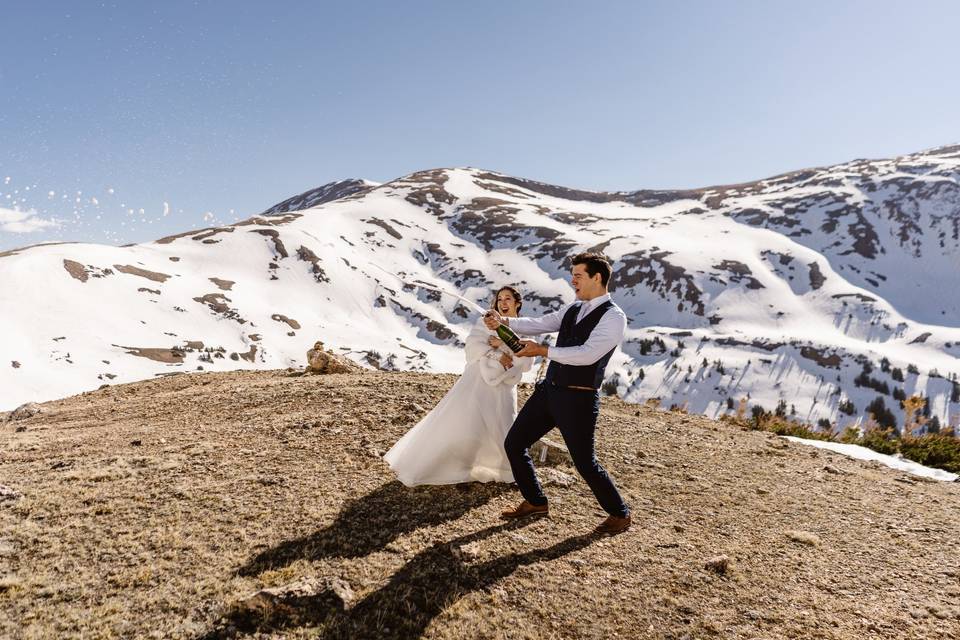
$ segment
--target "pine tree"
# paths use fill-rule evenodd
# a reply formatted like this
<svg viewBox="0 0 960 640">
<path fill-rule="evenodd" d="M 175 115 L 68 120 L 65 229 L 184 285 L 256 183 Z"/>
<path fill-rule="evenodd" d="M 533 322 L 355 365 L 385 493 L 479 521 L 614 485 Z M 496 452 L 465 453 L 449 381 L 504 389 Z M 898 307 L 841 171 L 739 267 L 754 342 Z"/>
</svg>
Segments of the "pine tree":
<svg viewBox="0 0 960 640">
<path fill-rule="evenodd" d="M 883 396 L 878 396 L 867 406 L 866 410 L 880 426 L 888 428 L 895 429 L 896 425 L 896 419 L 892 411 L 886 407 Z"/>
</svg>

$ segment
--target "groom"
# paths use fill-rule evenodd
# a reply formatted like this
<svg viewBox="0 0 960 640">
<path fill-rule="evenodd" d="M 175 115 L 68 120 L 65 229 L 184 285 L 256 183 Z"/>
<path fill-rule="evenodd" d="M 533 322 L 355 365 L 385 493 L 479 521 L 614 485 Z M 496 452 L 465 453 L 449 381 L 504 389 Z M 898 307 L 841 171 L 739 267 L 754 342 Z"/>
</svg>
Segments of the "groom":
<svg viewBox="0 0 960 640">
<path fill-rule="evenodd" d="M 609 517 L 597 527 L 596 532 L 614 534 L 624 532 L 631 524 L 630 511 L 619 494 L 612 480 L 595 456 L 594 435 L 600 404 L 599 390 L 607 363 L 624 336 L 626 317 L 621 309 L 611 301 L 607 288 L 612 271 L 610 264 L 601 254 L 581 252 L 572 259 L 572 283 L 578 301 L 541 318 L 504 318 L 494 309 L 485 316 L 485 325 L 493 330 L 502 322 L 519 334 L 534 335 L 559 331 L 556 346 L 546 347 L 530 341 L 523 341 L 524 347 L 516 356 L 544 356 L 551 360 L 545 377 L 520 411 L 503 443 L 516 481 L 525 500 L 516 508 L 503 512 L 506 519 L 548 514 L 548 505 L 527 449 L 555 426 L 559 428 L 576 467 Z"/>
</svg>

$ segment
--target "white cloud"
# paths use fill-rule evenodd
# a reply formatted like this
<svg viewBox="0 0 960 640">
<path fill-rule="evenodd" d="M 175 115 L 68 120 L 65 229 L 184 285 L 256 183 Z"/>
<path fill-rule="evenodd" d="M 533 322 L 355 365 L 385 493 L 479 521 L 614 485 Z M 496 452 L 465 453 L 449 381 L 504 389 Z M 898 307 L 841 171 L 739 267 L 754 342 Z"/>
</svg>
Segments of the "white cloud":
<svg viewBox="0 0 960 640">
<path fill-rule="evenodd" d="M 35 210 L 24 211 L 9 209 L 0 207 L 0 231 L 12 233 L 29 233 L 49 228 L 59 227 L 59 223 L 56 220 L 37 217 Z"/>
</svg>

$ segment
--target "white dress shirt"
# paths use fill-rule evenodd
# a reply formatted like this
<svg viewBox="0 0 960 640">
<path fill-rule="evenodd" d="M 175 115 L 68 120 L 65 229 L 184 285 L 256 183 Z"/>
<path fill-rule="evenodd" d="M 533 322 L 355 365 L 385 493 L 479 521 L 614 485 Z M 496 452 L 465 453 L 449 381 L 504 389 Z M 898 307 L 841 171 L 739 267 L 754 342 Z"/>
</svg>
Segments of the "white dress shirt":
<svg viewBox="0 0 960 640">
<path fill-rule="evenodd" d="M 604 314 L 583 345 L 563 347 L 550 346 L 546 357 L 562 364 L 578 366 L 590 365 L 598 361 L 607 353 L 619 345 L 623 338 L 627 322 L 624 312 L 614 303 Z M 565 313 L 574 305 L 580 305 L 577 322 L 581 320 L 599 305 L 611 299 L 609 293 L 584 302 L 578 301 L 564 306 L 560 310 L 538 318 L 509 318 L 508 324 L 516 333 L 529 336 L 559 331 Z"/>
</svg>

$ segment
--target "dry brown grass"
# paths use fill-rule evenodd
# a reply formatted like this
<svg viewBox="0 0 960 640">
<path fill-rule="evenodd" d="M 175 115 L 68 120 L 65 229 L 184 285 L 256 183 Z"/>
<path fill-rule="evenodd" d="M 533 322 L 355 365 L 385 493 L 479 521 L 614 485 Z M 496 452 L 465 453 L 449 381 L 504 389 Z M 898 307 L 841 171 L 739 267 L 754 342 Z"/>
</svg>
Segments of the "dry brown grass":
<svg viewBox="0 0 960 640">
<path fill-rule="evenodd" d="M 45 404 L 37 417 L 1 426 L 0 483 L 15 488 L 23 497 L 0 502 L 0 636 L 12 638 L 210 638 L 236 636 L 312 638 L 960 638 L 960 563 L 956 551 L 960 484 L 902 481 L 898 472 L 786 442 L 772 434 L 734 429 L 701 417 L 653 410 L 604 397 L 598 435 L 599 455 L 634 508 L 635 525 L 621 537 L 597 538 L 589 533 L 602 516 L 584 482 L 549 487 L 552 516 L 526 525 L 503 524 L 497 514 L 519 498 L 512 487 L 497 484 L 407 489 L 393 480 L 379 456 L 450 387 L 455 377 L 400 372 L 298 377 L 274 371 L 188 375 L 124 385 Z M 320 579 L 348 585 L 355 598 L 344 612 L 327 591 L 303 597 L 263 620 L 252 617 L 240 606 L 257 589 Z M 730 559 L 725 574 L 708 569 L 706 562 L 723 554 Z M 815 537 L 817 545 L 790 539 L 798 531 Z"/>
</svg>

